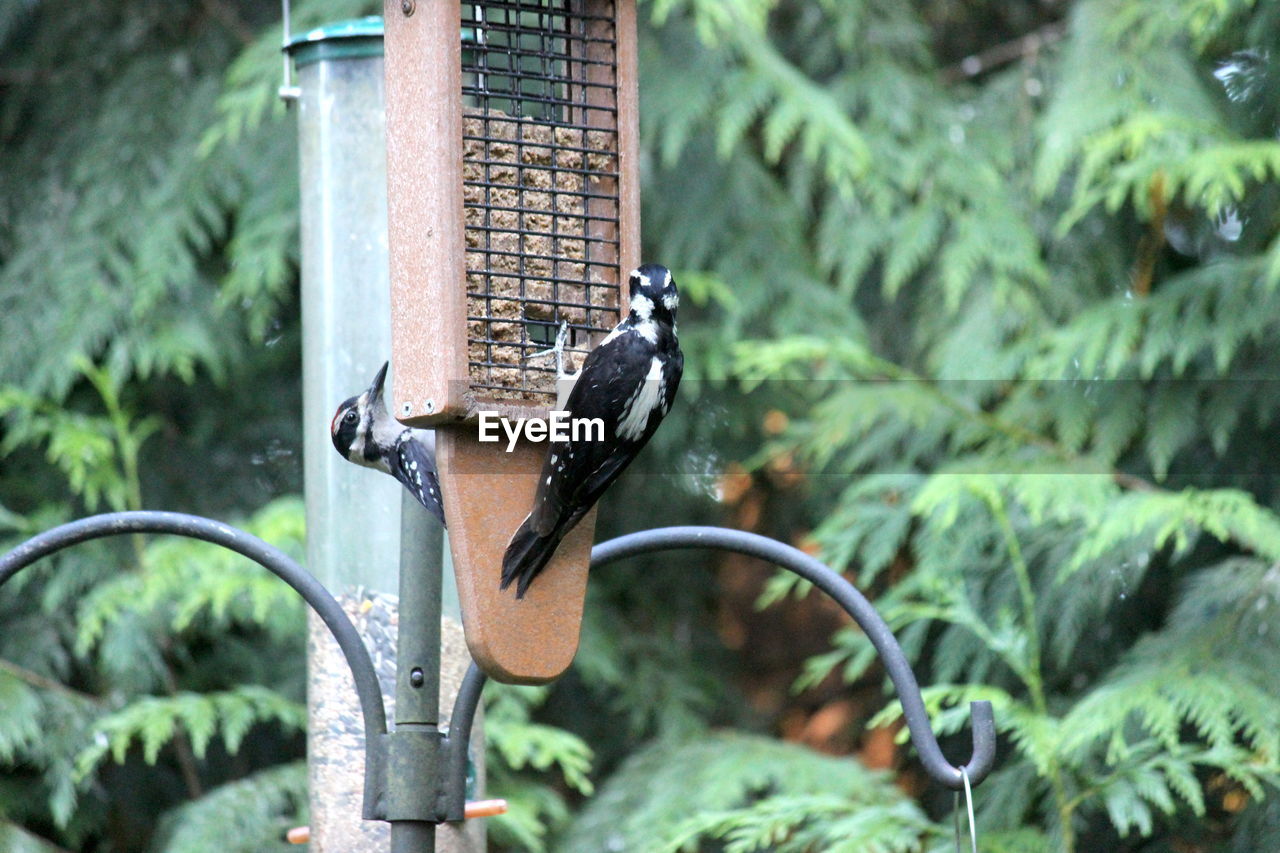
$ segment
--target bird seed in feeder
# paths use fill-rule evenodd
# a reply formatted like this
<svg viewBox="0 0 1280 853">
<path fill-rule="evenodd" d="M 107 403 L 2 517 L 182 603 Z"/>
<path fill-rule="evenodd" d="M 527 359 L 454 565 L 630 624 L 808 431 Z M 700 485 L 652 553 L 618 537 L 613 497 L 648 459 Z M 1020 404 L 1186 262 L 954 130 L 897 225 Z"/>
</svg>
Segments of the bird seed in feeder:
<svg viewBox="0 0 1280 853">
<path fill-rule="evenodd" d="M 555 371 L 549 360 L 526 361 L 527 356 L 546 347 L 562 319 L 590 337 L 605 333 L 618 321 L 617 173 L 616 132 L 516 119 L 494 109 L 465 113 L 463 166 L 467 284 L 468 354 L 472 384 L 492 398 L 544 401 L 555 396 Z M 547 329 L 546 339 L 530 338 L 530 323 Z M 577 341 L 583 353 L 592 344 L 580 334 Z"/>
</svg>

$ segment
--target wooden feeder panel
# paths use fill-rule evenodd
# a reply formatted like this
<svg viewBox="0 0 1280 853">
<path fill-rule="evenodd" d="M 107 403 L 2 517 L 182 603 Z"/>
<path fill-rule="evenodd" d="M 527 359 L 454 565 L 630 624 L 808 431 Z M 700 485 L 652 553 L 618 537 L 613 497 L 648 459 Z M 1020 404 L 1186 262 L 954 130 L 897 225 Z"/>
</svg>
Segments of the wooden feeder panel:
<svg viewBox="0 0 1280 853">
<path fill-rule="evenodd" d="M 619 320 L 627 298 L 620 286 L 624 271 L 638 264 L 638 191 L 634 0 L 420 0 L 411 16 L 386 3 L 389 202 L 396 416 L 406 424 L 423 427 L 469 419 L 484 409 L 541 416 L 555 400 L 555 359 L 528 357 L 551 347 L 562 320 L 570 324 L 569 352 L 576 365 Z"/>
<path fill-rule="evenodd" d="M 532 683 L 551 680 L 568 666 L 576 649 L 595 514 L 573 530 L 523 601 L 497 589 L 503 549 L 528 511 L 547 444 L 506 452 L 506 442 L 478 443 L 474 421 L 477 412 L 491 409 L 509 417 L 544 417 L 555 400 L 555 359 L 528 357 L 553 345 L 561 321 L 570 323 L 569 353 L 575 367 L 618 321 L 627 303 L 619 282 L 639 262 L 635 0 L 418 0 L 410 6 L 388 0 L 385 4 L 389 210 L 394 377 L 393 412 L 408 426 L 436 427 L 440 473 L 468 644 L 478 663 L 499 680 Z"/>
</svg>

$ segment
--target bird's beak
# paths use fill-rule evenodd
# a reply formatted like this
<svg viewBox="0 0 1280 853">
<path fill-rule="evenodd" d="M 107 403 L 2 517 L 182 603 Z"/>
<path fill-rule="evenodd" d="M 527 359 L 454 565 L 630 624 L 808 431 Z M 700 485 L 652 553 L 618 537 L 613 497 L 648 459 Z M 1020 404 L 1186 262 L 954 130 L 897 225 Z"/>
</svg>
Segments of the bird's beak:
<svg viewBox="0 0 1280 853">
<path fill-rule="evenodd" d="M 380 401 L 382 396 L 386 375 L 389 365 L 389 360 L 380 369 L 374 378 L 367 392 L 367 398 L 370 404 Z"/>
</svg>

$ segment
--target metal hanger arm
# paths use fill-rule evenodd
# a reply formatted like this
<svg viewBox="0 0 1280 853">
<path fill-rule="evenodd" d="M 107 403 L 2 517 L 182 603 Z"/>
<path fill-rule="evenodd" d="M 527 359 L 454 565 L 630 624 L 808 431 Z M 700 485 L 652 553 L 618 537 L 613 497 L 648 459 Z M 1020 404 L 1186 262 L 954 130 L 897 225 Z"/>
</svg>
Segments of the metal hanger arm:
<svg viewBox="0 0 1280 853">
<path fill-rule="evenodd" d="M 378 679 L 368 652 L 358 632 L 340 605 L 318 580 L 281 550 L 250 534 L 224 523 L 189 514 L 158 511 L 129 511 L 96 515 L 64 524 L 33 537 L 0 557 L 0 586 L 38 560 L 70 546 L 97 538 L 145 533 L 178 535 L 219 545 L 257 562 L 287 583 L 313 608 L 335 638 L 351 671 L 361 708 L 366 735 L 366 780 L 379 776 L 386 732 L 386 714 Z M 370 799 L 372 786 L 366 784 L 365 817 L 373 817 L 378 805 Z"/>
<path fill-rule="evenodd" d="M 894 635 L 875 609 L 857 589 L 838 573 L 820 561 L 796 548 L 761 535 L 724 528 L 699 526 L 676 526 L 633 533 L 596 545 L 592 553 L 592 569 L 597 568 L 630 556 L 664 550 L 702 548 L 740 553 L 771 562 L 802 577 L 833 598 L 861 627 L 878 652 L 899 696 L 912 740 L 928 775 L 953 791 L 964 787 L 960 768 L 949 763 L 943 755 L 932 730 L 914 673 Z M 965 766 L 971 785 L 977 785 L 988 775 L 995 761 L 996 736 L 993 712 L 989 701 L 971 702 L 972 754 Z"/>
</svg>

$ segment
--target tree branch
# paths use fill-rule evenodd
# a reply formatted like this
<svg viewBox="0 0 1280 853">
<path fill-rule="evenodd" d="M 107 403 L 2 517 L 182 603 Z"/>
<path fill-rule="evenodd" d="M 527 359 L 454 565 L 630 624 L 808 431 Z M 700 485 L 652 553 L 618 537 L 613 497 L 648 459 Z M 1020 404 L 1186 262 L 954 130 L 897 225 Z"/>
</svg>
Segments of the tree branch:
<svg viewBox="0 0 1280 853">
<path fill-rule="evenodd" d="M 198 764 L 191 742 L 186 731 L 181 727 L 175 727 L 172 744 L 181 776 L 187 789 L 188 796 L 192 800 L 200 799 L 204 794 L 204 789 L 200 779 Z M 166 691 L 170 697 L 176 697 L 179 692 L 176 676 L 172 667 L 166 657 L 162 673 Z M 168 646 L 167 642 L 162 641 L 162 646 Z"/>
<path fill-rule="evenodd" d="M 241 18 L 236 10 L 221 0 L 202 0 L 202 7 L 209 16 L 224 25 L 243 45 L 247 45 L 254 40 L 255 34 L 252 28 Z"/>
<path fill-rule="evenodd" d="M 1001 43 L 966 57 L 958 63 L 944 69 L 942 75 L 946 84 L 976 77 L 1007 64 L 1033 56 L 1043 48 L 1061 40 L 1066 32 L 1066 23 L 1062 21 L 1052 21 L 1027 34 L 1013 40 Z"/>
<path fill-rule="evenodd" d="M 101 706 L 102 701 L 99 697 L 78 691 L 63 684 L 3 658 L 0 658 L 0 670 L 38 689 L 59 693 L 75 700 Z"/>
</svg>

